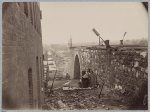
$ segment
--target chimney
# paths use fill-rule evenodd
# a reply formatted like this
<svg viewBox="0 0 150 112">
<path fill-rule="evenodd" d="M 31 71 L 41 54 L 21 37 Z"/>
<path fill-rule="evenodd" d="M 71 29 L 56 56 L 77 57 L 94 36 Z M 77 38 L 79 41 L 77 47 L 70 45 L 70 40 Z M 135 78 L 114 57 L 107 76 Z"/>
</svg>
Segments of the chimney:
<svg viewBox="0 0 150 112">
<path fill-rule="evenodd" d="M 105 40 L 106 49 L 107 48 L 109 48 L 110 47 L 109 42 L 109 40 Z"/>
<path fill-rule="evenodd" d="M 120 40 L 120 45 L 123 45 L 123 40 Z"/>
</svg>

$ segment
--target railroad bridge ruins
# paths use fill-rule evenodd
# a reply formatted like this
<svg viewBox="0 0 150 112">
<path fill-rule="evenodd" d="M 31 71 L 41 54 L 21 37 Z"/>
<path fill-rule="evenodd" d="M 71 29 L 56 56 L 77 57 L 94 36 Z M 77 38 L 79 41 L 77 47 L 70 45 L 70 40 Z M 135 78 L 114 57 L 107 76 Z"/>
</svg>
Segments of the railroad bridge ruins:
<svg viewBox="0 0 150 112">
<path fill-rule="evenodd" d="M 76 79 L 80 79 L 82 75 L 80 75 L 83 70 L 91 69 L 93 72 L 91 79 L 92 85 L 97 84 L 95 83 L 100 83 L 104 81 L 108 88 L 120 88 L 122 92 L 128 91 L 128 95 L 131 94 L 131 96 L 135 94 L 139 89 L 140 88 L 142 83 L 145 82 L 147 83 L 148 79 L 148 55 L 147 46 L 133 45 L 124 45 L 120 44 L 122 45 L 112 45 L 109 47 L 101 46 L 97 46 L 85 47 L 84 46 L 80 47 L 71 47 L 70 50 L 70 54 L 71 61 L 69 65 L 69 73 L 72 74 L 72 78 Z M 108 46 L 109 46 L 109 40 L 108 42 Z"/>
</svg>

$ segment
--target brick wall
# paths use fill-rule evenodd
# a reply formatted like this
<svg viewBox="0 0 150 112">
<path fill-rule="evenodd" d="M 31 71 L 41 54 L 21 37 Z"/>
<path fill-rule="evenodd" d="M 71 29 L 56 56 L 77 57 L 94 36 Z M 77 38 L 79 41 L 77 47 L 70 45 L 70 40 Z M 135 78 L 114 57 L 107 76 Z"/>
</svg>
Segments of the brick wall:
<svg viewBox="0 0 150 112">
<path fill-rule="evenodd" d="M 41 100 L 40 104 L 41 104 L 43 100 L 42 99 L 41 84 L 39 80 L 39 86 L 41 87 L 37 87 L 38 83 L 38 77 L 39 77 L 41 81 L 42 70 L 41 69 L 42 66 L 40 58 L 42 59 L 42 39 L 40 29 L 41 29 L 40 22 L 40 16 L 38 9 L 40 7 L 36 7 L 36 3 L 35 2 L 35 6 L 38 10 L 31 10 L 35 12 L 32 14 L 30 13 L 31 11 L 28 6 L 28 10 L 27 10 L 29 15 L 28 16 L 24 13 L 24 9 L 25 3 L 3 3 L 3 9 L 2 22 L 3 20 L 2 26 L 3 30 L 2 47 L 2 65 L 3 69 L 2 74 L 3 72 L 2 79 L 2 107 L 6 109 L 30 108 L 30 103 L 29 89 L 28 70 L 32 68 L 32 81 L 31 81 L 33 85 L 33 108 L 37 108 L 39 103 L 38 98 L 38 93 L 40 90 L 40 96 Z M 37 76 L 36 63 L 36 57 L 38 57 L 39 69 L 39 76 Z M 30 21 L 33 21 L 32 17 L 36 17 L 34 24 Z M 28 3 L 28 5 L 33 5 L 33 3 Z"/>
</svg>

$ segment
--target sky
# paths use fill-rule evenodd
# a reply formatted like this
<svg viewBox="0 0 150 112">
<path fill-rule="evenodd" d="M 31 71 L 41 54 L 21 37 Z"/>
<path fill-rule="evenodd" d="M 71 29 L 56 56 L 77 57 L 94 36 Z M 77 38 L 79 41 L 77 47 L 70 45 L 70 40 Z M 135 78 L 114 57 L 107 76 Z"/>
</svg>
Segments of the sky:
<svg viewBox="0 0 150 112">
<path fill-rule="evenodd" d="M 118 41 L 122 39 L 124 33 L 127 32 L 126 37 L 125 35 L 125 40 L 136 39 L 148 38 L 148 15 L 146 10 L 142 4 L 138 2 L 42 2 L 41 1 L 40 6 L 42 13 L 42 18 L 41 22 L 42 26 L 42 38 L 43 44 L 69 43 L 68 42 L 71 37 L 73 43 L 94 42 L 98 42 L 98 37 L 93 33 L 92 29 L 94 28 L 99 32 L 101 37 L 105 40 L 116 41 Z"/>
</svg>

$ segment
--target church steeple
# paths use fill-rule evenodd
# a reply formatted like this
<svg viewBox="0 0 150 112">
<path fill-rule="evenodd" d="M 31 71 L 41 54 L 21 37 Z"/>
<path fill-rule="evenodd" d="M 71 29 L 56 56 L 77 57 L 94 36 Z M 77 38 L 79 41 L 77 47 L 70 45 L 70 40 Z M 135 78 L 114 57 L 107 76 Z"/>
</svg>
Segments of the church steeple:
<svg viewBox="0 0 150 112">
<path fill-rule="evenodd" d="M 72 38 L 70 34 L 70 38 L 68 44 L 69 48 L 72 48 Z"/>
</svg>

